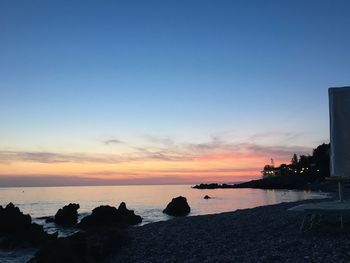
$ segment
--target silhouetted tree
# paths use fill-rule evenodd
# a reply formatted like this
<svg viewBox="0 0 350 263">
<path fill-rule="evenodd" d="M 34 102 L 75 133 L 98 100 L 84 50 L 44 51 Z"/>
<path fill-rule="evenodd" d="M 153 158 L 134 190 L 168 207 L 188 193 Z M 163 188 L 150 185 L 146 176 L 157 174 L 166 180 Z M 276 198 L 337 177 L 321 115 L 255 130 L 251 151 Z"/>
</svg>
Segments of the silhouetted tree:
<svg viewBox="0 0 350 263">
<path fill-rule="evenodd" d="M 282 163 L 279 167 L 275 168 L 270 165 L 266 165 L 262 171 L 263 177 L 293 175 L 307 176 L 310 179 L 323 179 L 329 176 L 330 174 L 329 170 L 330 166 L 330 144 L 324 144 L 324 143 L 313 150 L 312 156 L 308 155 L 301 155 L 298 157 L 295 153 L 291 160 L 291 164 L 287 165 Z"/>
<path fill-rule="evenodd" d="M 291 165 L 295 167 L 297 167 L 298 163 L 298 158 L 296 154 L 294 154 L 291 160 Z"/>
<path fill-rule="evenodd" d="M 317 177 L 322 178 L 331 176 L 330 175 L 330 144 L 328 144 L 323 143 L 323 144 L 318 146 L 317 148 L 313 150 L 313 161 L 315 165 Z"/>
<path fill-rule="evenodd" d="M 280 170 L 280 175 L 283 176 L 288 175 L 289 173 L 289 169 L 288 165 L 284 164 L 281 164 L 279 168 Z"/>
<path fill-rule="evenodd" d="M 273 173 L 274 167 L 270 165 L 265 165 L 263 171 L 262 170 L 263 177 L 268 177 L 272 175 L 273 175 Z"/>
<path fill-rule="evenodd" d="M 312 156 L 306 155 L 301 155 L 299 159 L 298 166 L 300 168 L 305 168 L 310 166 L 312 162 Z"/>
</svg>

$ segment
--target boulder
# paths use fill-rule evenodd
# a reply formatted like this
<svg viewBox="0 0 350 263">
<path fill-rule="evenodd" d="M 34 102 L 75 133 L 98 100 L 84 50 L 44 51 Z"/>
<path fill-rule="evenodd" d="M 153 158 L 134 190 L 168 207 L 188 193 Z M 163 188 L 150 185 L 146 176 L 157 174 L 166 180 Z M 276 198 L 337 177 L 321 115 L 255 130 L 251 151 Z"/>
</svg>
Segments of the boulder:
<svg viewBox="0 0 350 263">
<path fill-rule="evenodd" d="M 99 229 L 88 230 L 85 232 L 79 232 L 68 237 L 62 238 L 58 238 L 44 245 L 28 263 L 59 263 L 63 262 L 76 263 L 88 263 L 103 262 L 106 258 L 117 250 L 126 243 L 126 234 L 119 229 L 113 228 L 97 228 Z"/>
<path fill-rule="evenodd" d="M 11 249 L 21 247 L 29 247 L 41 244 L 56 238 L 57 234 L 51 235 L 48 234 L 44 231 L 42 226 L 34 223 L 33 224 L 30 215 L 26 215 L 22 213 L 18 207 L 15 207 L 11 202 L 4 208 L 0 206 L 0 248 Z"/>
<path fill-rule="evenodd" d="M 211 197 L 207 195 L 206 196 L 205 194 L 204 199 L 211 199 Z"/>
<path fill-rule="evenodd" d="M 11 232 L 22 231 L 23 229 L 27 229 L 31 224 L 31 219 L 30 215 L 26 215 L 21 212 L 19 208 L 13 205 L 13 203 L 9 203 L 4 209 L 1 205 L 0 208 L 0 232 L 3 233 L 7 233 Z"/>
<path fill-rule="evenodd" d="M 79 204 L 71 203 L 70 204 L 58 210 L 54 218 L 54 222 L 57 224 L 65 226 L 75 225 L 77 222 L 78 218 L 78 214 L 77 210 L 81 207 L 80 206 Z"/>
<path fill-rule="evenodd" d="M 128 210 L 126 207 L 125 201 L 119 204 L 118 211 L 120 219 L 121 222 L 128 225 L 134 225 L 138 224 L 142 222 L 142 220 L 141 216 L 135 214 L 133 210 Z"/>
<path fill-rule="evenodd" d="M 187 202 L 187 199 L 184 197 L 181 196 L 177 197 L 172 199 L 172 200 L 163 211 L 163 213 L 174 216 L 184 216 L 190 213 L 190 207 Z"/>
<path fill-rule="evenodd" d="M 134 225 L 142 222 L 142 218 L 139 216 L 134 214 L 134 211 L 127 209 L 125 204 L 123 201 L 118 208 L 106 205 L 104 206 L 100 206 L 94 209 L 93 210 L 91 215 L 84 217 L 77 226 L 83 229 L 87 229 L 92 227 L 103 226 L 117 226 L 124 227 L 130 225 Z"/>
</svg>

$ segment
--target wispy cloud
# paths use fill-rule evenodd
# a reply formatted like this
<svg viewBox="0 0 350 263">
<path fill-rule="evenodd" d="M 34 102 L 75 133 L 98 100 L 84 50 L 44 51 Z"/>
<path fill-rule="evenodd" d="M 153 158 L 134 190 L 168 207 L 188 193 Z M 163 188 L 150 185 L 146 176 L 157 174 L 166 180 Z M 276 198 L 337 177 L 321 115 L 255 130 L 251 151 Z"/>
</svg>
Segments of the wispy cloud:
<svg viewBox="0 0 350 263">
<path fill-rule="evenodd" d="M 174 140 L 169 137 L 165 136 L 158 136 L 148 135 L 144 135 L 143 138 L 144 138 L 148 141 L 154 144 L 155 144 L 168 147 L 173 146 L 175 144 Z"/>
<path fill-rule="evenodd" d="M 312 148 L 297 145 L 267 144 L 265 138 L 272 138 L 271 134 L 258 134 L 245 140 L 235 141 L 229 133 L 211 135 L 208 140 L 200 142 L 178 142 L 169 137 L 147 137 L 145 145 L 135 147 L 127 143 L 128 147 L 125 152 L 115 149 L 116 153 L 101 154 L 85 153 L 64 153 L 45 151 L 20 151 L 0 150 L 0 167 L 5 168 L 0 171 L 0 186 L 59 185 L 94 185 L 117 184 L 157 184 L 215 182 L 231 182 L 251 179 L 258 177 L 264 164 L 274 157 L 276 163 L 289 162 L 293 154 L 311 154 Z M 32 163 L 36 170 L 36 174 L 26 170 L 27 164 L 22 163 Z M 120 143 L 114 137 L 109 143 Z M 42 166 L 36 164 L 48 164 L 53 166 Z M 293 138 L 291 134 L 284 137 Z M 70 165 L 70 163 L 82 165 Z"/>
<path fill-rule="evenodd" d="M 0 151 L 0 163 L 23 162 L 56 163 L 84 163 L 88 162 L 95 163 L 117 163 L 152 160 L 155 161 L 167 161 L 171 162 L 188 161 L 203 159 L 214 159 L 226 158 L 237 159 L 250 156 L 255 158 L 259 157 L 276 158 L 283 160 L 290 159 L 294 153 L 301 154 L 306 154 L 311 153 L 312 148 L 299 146 L 265 145 L 252 142 L 235 143 L 227 140 L 219 136 L 212 136 L 209 141 L 198 143 L 175 143 L 171 138 L 159 138 L 153 137 L 149 140 L 162 144 L 160 145 L 140 147 L 133 147 L 134 151 L 125 153 L 111 154 L 69 153 L 44 152 L 26 151 Z M 106 144 L 123 143 L 116 139 L 111 139 L 105 142 Z M 257 135 L 258 138 L 263 135 Z"/>
<path fill-rule="evenodd" d="M 104 140 L 103 142 L 105 145 L 120 144 L 124 144 L 124 142 L 118 139 L 106 139 L 108 140 Z"/>
<path fill-rule="evenodd" d="M 28 162 L 51 163 L 63 163 L 74 162 L 78 163 L 91 162 L 100 162 L 107 163 L 120 162 L 124 160 L 118 156 L 102 155 L 97 154 L 95 155 L 79 153 L 73 153 L 69 154 L 65 153 L 43 152 L 18 151 L 17 151 L 0 151 L 0 159 L 6 162 Z"/>
<path fill-rule="evenodd" d="M 93 186 L 100 185 L 118 185 L 159 184 L 194 184 L 206 182 L 233 182 L 244 181 L 254 178 L 250 176 L 241 176 L 237 177 L 233 180 L 228 180 L 227 176 L 215 176 L 209 177 L 204 175 L 202 176 L 193 177 L 186 175 L 173 174 L 161 175 L 143 174 L 142 177 L 137 175 L 131 176 L 125 176 L 122 178 L 102 178 L 97 176 L 101 175 L 97 173 L 95 177 L 89 177 L 82 175 L 74 175 L 68 176 L 49 174 L 44 174 L 40 175 L 34 174 L 28 174 L 26 175 L 0 175 L 0 187 L 15 187 L 38 186 L 74 186 L 89 185 Z"/>
<path fill-rule="evenodd" d="M 116 163 L 151 160 L 182 161 L 193 159 L 188 156 L 182 156 L 175 153 L 163 151 L 146 151 L 130 153 L 120 154 L 94 154 L 74 153 L 68 154 L 64 153 L 44 152 L 10 151 L 0 151 L 0 159 L 2 163 L 23 162 L 53 163 L 85 163 L 89 162 L 94 163 Z"/>
</svg>

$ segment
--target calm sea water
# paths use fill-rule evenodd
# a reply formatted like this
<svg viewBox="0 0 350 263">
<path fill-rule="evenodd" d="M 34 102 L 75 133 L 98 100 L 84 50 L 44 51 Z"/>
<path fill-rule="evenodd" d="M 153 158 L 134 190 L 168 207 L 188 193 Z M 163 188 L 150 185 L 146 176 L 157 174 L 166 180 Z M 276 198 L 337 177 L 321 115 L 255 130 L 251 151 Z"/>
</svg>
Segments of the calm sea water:
<svg viewBox="0 0 350 263">
<path fill-rule="evenodd" d="M 11 202 L 20 207 L 23 212 L 31 215 L 35 221 L 45 225 L 45 229 L 49 232 L 59 231 L 60 235 L 67 235 L 75 229 L 61 229 L 56 227 L 53 223 L 49 224 L 45 224 L 44 220 L 37 219 L 38 217 L 49 216 L 53 216 L 60 207 L 72 202 L 79 203 L 81 208 L 79 209 L 80 217 L 87 215 L 94 208 L 100 205 L 107 205 L 118 206 L 120 202 L 125 201 L 128 208 L 134 210 L 136 214 L 143 216 L 143 224 L 170 219 L 171 217 L 162 213 L 162 211 L 171 200 L 174 197 L 181 195 L 186 197 L 191 208 L 191 215 L 198 215 L 211 214 L 278 203 L 295 201 L 307 199 L 324 198 L 328 196 L 324 193 L 305 191 L 283 190 L 237 189 L 225 189 L 203 190 L 193 189 L 188 185 L 158 185 L 134 186 L 90 186 L 68 187 L 36 187 L 14 188 L 0 188 L 0 194 L 1 206 Z M 206 200 L 202 198 L 206 195 L 210 195 L 213 199 Z"/>
</svg>

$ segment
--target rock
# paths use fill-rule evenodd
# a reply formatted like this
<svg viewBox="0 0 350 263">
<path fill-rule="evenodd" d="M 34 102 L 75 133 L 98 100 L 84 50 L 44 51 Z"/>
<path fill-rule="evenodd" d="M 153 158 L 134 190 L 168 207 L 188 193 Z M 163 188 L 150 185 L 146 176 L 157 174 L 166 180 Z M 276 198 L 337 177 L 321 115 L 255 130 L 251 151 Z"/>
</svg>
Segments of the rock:
<svg viewBox="0 0 350 263">
<path fill-rule="evenodd" d="M 18 207 L 15 207 L 11 202 L 4 208 L 0 205 L 0 247 L 10 249 L 18 247 L 28 247 L 38 245 L 53 239 L 56 238 L 57 234 L 51 235 L 48 234 L 44 231 L 42 226 L 34 223 L 33 224 L 30 215 L 26 215 L 22 213 Z"/>
<path fill-rule="evenodd" d="M 2 233 L 6 233 L 20 231 L 24 229 L 27 229 L 31 224 L 31 219 L 30 215 L 25 215 L 21 212 L 19 208 L 14 206 L 13 203 L 9 203 L 4 209 L 1 205 L 0 208 L 0 232 Z"/>
<path fill-rule="evenodd" d="M 142 220 L 141 216 L 135 214 L 133 210 L 129 210 L 126 208 L 126 204 L 123 202 L 119 205 L 118 210 L 120 218 L 120 221 L 126 224 L 130 225 L 134 225 L 138 224 L 142 222 Z"/>
<path fill-rule="evenodd" d="M 45 218 L 45 222 L 48 223 L 50 223 L 55 222 L 55 218 L 51 216 L 52 217 L 49 217 Z"/>
<path fill-rule="evenodd" d="M 163 211 L 163 213 L 174 216 L 184 216 L 190 213 L 190 207 L 187 202 L 187 199 L 184 197 L 181 196 L 177 197 L 172 199 L 172 200 Z"/>
<path fill-rule="evenodd" d="M 39 217 L 36 219 L 45 220 L 46 224 L 47 223 L 55 222 L 55 220 L 54 216 L 42 216 L 44 217 Z"/>
<path fill-rule="evenodd" d="M 81 207 L 80 206 L 79 204 L 71 203 L 69 205 L 65 206 L 57 211 L 56 216 L 55 214 L 54 222 L 57 224 L 65 226 L 75 225 L 77 222 L 78 218 L 78 214 L 77 210 Z"/>
<path fill-rule="evenodd" d="M 130 225 L 134 225 L 142 222 L 142 218 L 139 216 L 134 214 L 134 211 L 127 209 L 125 204 L 123 201 L 118 208 L 109 206 L 108 205 L 104 206 L 100 206 L 94 209 L 93 210 L 91 215 L 84 217 L 78 225 L 79 228 L 85 229 L 93 227 L 102 226 L 117 226 L 124 227 Z"/>
<path fill-rule="evenodd" d="M 56 263 L 66 262 L 73 263 L 88 263 L 101 262 L 108 256 L 113 253 L 123 245 L 126 243 L 126 236 L 124 232 L 118 229 L 112 228 L 97 228 L 99 229 L 89 230 L 85 232 L 80 232 L 68 237 L 60 238 L 48 243 L 42 247 L 28 263 L 47 263 L 45 262 Z"/>
<path fill-rule="evenodd" d="M 205 194 L 204 199 L 211 199 L 211 197 L 207 195 L 206 196 Z"/>
</svg>

